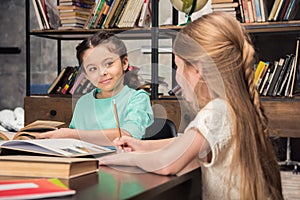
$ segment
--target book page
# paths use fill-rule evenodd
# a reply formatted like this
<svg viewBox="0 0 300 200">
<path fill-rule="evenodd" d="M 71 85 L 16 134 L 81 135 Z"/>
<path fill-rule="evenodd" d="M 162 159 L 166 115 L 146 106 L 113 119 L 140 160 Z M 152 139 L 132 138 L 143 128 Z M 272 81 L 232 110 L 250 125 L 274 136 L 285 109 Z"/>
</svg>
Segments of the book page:
<svg viewBox="0 0 300 200">
<path fill-rule="evenodd" d="M 37 134 L 40 134 L 37 132 L 17 132 L 12 139 L 13 140 L 22 140 L 35 139 Z"/>
<path fill-rule="evenodd" d="M 4 131 L 0 131 L 0 141 L 3 140 L 12 140 L 13 138 L 16 134 L 16 132 Z"/>
<path fill-rule="evenodd" d="M 23 151 L 39 153 L 59 156 L 74 157 L 91 155 L 95 155 L 109 153 L 113 152 L 115 151 L 104 147 L 96 145 L 86 142 L 80 140 L 74 139 L 61 138 L 61 139 L 40 139 L 32 140 L 14 140 L 6 142 L 0 144 L 2 148 L 14 149 Z"/>
<path fill-rule="evenodd" d="M 36 120 L 38 121 L 34 121 L 34 122 L 27 125 L 21 129 L 20 128 L 20 132 L 25 131 L 38 131 L 43 132 L 47 131 L 54 130 L 64 124 L 65 124 L 64 122 L 48 120 Z"/>
</svg>

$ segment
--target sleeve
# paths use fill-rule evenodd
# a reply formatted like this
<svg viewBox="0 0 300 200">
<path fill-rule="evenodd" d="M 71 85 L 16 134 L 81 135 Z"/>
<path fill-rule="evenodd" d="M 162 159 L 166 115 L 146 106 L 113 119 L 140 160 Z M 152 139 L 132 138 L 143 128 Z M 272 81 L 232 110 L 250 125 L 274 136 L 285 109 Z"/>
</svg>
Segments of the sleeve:
<svg viewBox="0 0 300 200">
<path fill-rule="evenodd" d="M 213 165 L 216 160 L 217 160 L 220 153 L 229 143 L 231 140 L 231 135 L 232 129 L 231 124 L 231 117 L 230 112 L 227 105 L 225 101 L 218 102 L 217 101 L 211 102 L 199 112 L 193 121 L 189 125 L 186 130 L 193 128 L 197 128 L 205 138 L 209 144 L 210 149 L 212 152 L 212 159 L 210 163 L 202 163 L 205 165 Z M 199 159 L 203 158 L 203 152 L 199 152 Z"/>
<path fill-rule="evenodd" d="M 142 90 L 139 90 L 135 92 L 135 93 L 128 102 L 127 109 L 127 113 L 125 117 L 124 123 L 121 126 L 122 129 L 127 131 L 128 132 L 134 137 L 140 139 L 142 138 L 145 133 L 146 128 L 152 124 L 153 122 L 153 112 L 151 106 L 150 99 L 148 93 Z"/>
<path fill-rule="evenodd" d="M 72 118 L 70 124 L 69 123 L 69 128 L 74 129 L 78 129 L 79 122 L 80 124 L 86 116 L 82 115 L 86 112 L 83 111 L 87 111 L 89 106 L 90 106 L 90 100 L 89 100 L 91 95 L 93 95 L 93 91 L 91 92 L 86 94 L 80 97 L 76 103 L 76 104 L 74 108 Z"/>
</svg>

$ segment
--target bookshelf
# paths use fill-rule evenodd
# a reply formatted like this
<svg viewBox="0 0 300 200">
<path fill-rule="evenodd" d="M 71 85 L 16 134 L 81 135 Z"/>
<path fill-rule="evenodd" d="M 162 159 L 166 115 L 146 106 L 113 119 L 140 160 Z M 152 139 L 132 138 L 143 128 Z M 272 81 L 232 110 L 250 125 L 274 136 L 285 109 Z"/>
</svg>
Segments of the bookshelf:
<svg viewBox="0 0 300 200">
<path fill-rule="evenodd" d="M 57 61 L 58 65 L 57 70 L 61 71 L 61 42 L 64 40 L 80 40 L 96 32 L 98 29 L 54 30 L 30 30 L 30 18 L 26 17 L 26 85 L 25 110 L 25 125 L 37 119 L 44 119 L 61 120 L 69 122 L 72 115 L 72 108 L 74 104 L 69 96 L 39 96 L 30 94 L 31 79 L 30 74 L 30 37 L 46 38 L 57 42 Z M 157 3 L 152 3 L 152 14 L 152 28 L 143 28 L 125 29 L 108 29 L 117 34 L 123 39 L 133 40 L 137 38 L 151 40 L 151 83 L 152 81 L 151 99 L 153 104 L 160 104 L 166 109 L 168 118 L 175 122 L 178 131 L 182 132 L 191 118 L 180 109 L 178 102 L 180 100 L 169 97 L 160 98 L 158 94 L 158 64 L 159 62 L 158 43 L 160 39 L 175 37 L 174 33 L 182 28 L 175 26 L 167 26 L 159 27 L 158 22 L 159 7 Z M 258 59 L 274 60 L 289 53 L 294 53 L 296 37 L 300 35 L 300 20 L 296 21 L 273 22 L 251 23 L 244 23 L 243 25 L 250 34 L 253 40 L 257 53 Z M 263 97 L 262 101 L 270 121 L 271 128 L 274 130 L 274 134 L 285 136 L 300 137 L 300 124 L 295 121 L 300 115 L 297 111 L 300 106 L 300 98 Z M 173 8 L 173 24 L 177 24 L 178 18 L 178 13 Z M 32 0 L 26 0 L 26 16 L 30 16 L 29 6 Z M 156 114 L 160 115 L 159 109 Z"/>
</svg>

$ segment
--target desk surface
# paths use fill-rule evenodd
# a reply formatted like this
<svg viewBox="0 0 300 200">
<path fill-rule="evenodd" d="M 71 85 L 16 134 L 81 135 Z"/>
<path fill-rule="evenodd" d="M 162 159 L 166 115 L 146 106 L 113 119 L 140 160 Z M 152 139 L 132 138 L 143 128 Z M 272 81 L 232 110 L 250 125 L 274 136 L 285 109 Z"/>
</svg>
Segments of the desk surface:
<svg viewBox="0 0 300 200">
<path fill-rule="evenodd" d="M 128 172 L 129 168 L 115 169 L 108 167 L 101 166 L 98 173 L 96 173 L 68 180 L 66 183 L 71 188 L 76 190 L 76 195 L 72 196 L 66 199 L 82 199 L 86 200 L 91 199 L 103 199 L 107 200 L 114 199 L 173 199 L 188 199 L 201 198 L 201 171 L 199 167 L 191 171 L 179 176 L 162 176 L 150 173 L 141 172 L 139 173 Z"/>
</svg>

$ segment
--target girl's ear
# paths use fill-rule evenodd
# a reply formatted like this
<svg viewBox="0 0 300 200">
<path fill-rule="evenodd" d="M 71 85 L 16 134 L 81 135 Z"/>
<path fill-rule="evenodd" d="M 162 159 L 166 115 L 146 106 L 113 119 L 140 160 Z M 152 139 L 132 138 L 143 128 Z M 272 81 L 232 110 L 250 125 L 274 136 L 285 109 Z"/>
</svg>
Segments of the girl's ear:
<svg viewBox="0 0 300 200">
<path fill-rule="evenodd" d="M 128 56 L 126 56 L 122 59 L 123 71 L 126 71 L 128 68 Z"/>
</svg>

